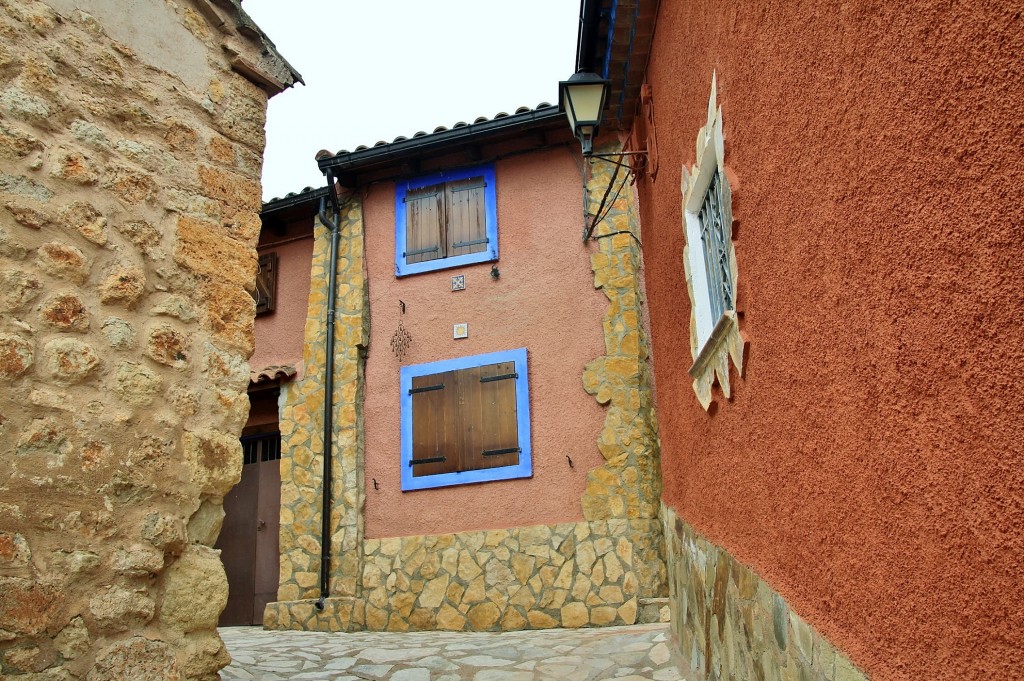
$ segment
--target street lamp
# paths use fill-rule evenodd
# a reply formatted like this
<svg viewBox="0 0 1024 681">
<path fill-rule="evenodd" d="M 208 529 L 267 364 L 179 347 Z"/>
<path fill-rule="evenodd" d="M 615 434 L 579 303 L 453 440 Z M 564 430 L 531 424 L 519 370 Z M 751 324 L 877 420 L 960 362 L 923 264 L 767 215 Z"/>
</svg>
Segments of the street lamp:
<svg viewBox="0 0 1024 681">
<path fill-rule="evenodd" d="M 592 73 L 581 71 L 576 73 L 567 80 L 559 82 L 559 110 L 565 112 L 574 134 L 581 142 L 583 157 L 590 157 L 593 152 L 593 140 L 597 135 L 603 112 L 610 82 Z"/>
</svg>

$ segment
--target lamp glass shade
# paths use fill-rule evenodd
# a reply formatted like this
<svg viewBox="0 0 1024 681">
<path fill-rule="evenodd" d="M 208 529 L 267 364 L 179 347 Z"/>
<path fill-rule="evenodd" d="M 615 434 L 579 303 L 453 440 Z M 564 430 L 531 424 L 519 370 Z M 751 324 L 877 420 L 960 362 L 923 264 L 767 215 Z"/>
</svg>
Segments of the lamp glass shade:
<svg viewBox="0 0 1024 681">
<path fill-rule="evenodd" d="M 606 89 L 604 82 L 590 83 L 570 84 L 563 91 L 563 104 L 571 126 L 575 132 L 582 125 L 596 126 L 600 121 L 605 99 Z"/>
<path fill-rule="evenodd" d="M 609 81 L 589 72 L 578 72 L 569 79 L 559 83 L 559 101 L 560 109 L 565 111 L 574 134 L 582 143 L 585 156 L 591 152 L 592 142 L 600 124 L 609 86 Z"/>
</svg>

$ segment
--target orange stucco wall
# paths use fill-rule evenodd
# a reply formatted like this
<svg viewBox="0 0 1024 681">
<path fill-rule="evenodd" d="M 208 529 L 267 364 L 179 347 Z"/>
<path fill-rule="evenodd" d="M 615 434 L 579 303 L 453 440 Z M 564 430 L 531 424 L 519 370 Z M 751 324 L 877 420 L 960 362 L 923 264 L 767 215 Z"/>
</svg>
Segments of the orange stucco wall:
<svg viewBox="0 0 1024 681">
<path fill-rule="evenodd" d="M 271 245 L 258 247 L 260 253 L 274 251 L 278 256 L 277 302 L 274 312 L 258 316 L 255 323 L 256 345 L 249 365 L 256 371 L 271 365 L 290 364 L 302 371 L 303 343 L 310 283 L 312 254 L 313 250 L 312 221 L 307 219 L 300 225 L 295 225 L 283 237 L 265 233 L 260 241 Z M 309 231 L 308 237 L 303 238 L 300 233 Z M 278 245 L 273 245 L 275 241 L 283 241 Z"/>
<path fill-rule="evenodd" d="M 367 537 L 426 534 L 582 520 L 581 501 L 588 471 L 604 462 L 595 444 L 605 412 L 582 388 L 583 365 L 604 353 L 601 321 L 608 300 L 594 288 L 589 262 L 590 248 L 582 244 L 582 180 L 568 148 L 556 148 L 496 162 L 500 279 L 490 278 L 491 263 L 396 278 L 394 185 L 388 182 L 371 186 L 364 200 L 364 220 L 371 317 L 371 344 L 367 361 L 364 411 L 366 500 L 364 529 Z M 400 486 L 400 436 L 399 369 L 402 364 L 415 364 L 520 347 L 528 348 L 533 460 L 533 478 L 402 493 Z M 389 345 L 400 321 L 399 299 L 407 304 L 403 325 L 414 340 L 401 364 Z M 469 338 L 454 341 L 451 327 L 458 322 L 469 322 Z M 466 291 L 451 292 L 451 276 L 465 273 Z M 571 456 L 575 467 L 570 469 L 566 456 Z"/>
<path fill-rule="evenodd" d="M 754 568 L 806 618 L 875 679 L 1020 678 L 1024 633 L 1022 562 L 1024 554 L 1024 425 L 1021 384 L 1024 369 L 1022 229 L 1024 23 L 1017 3 L 795 3 L 777 0 L 731 7 L 701 0 L 662 3 L 648 73 L 653 89 L 660 157 L 658 182 L 640 185 L 664 472 L 664 499 L 699 531 Z M 704 413 L 690 387 L 689 304 L 682 272 L 680 165 L 693 163 L 695 135 L 704 122 L 712 70 L 717 70 L 726 141 L 726 162 L 733 184 L 742 329 L 751 342 L 746 379 L 733 381 L 734 398 Z"/>
</svg>

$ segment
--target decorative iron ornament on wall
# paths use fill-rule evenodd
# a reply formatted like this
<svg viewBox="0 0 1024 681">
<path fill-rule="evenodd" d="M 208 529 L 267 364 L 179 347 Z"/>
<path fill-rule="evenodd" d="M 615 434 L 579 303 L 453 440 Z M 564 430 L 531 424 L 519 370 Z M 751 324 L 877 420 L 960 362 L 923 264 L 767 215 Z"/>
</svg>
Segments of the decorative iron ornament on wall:
<svg viewBox="0 0 1024 681">
<path fill-rule="evenodd" d="M 413 339 L 409 333 L 404 328 L 403 322 L 405 311 L 405 302 L 399 301 L 401 313 L 398 327 L 391 339 L 391 347 L 393 352 L 401 363 L 404 358 L 404 356 Z"/>
</svg>

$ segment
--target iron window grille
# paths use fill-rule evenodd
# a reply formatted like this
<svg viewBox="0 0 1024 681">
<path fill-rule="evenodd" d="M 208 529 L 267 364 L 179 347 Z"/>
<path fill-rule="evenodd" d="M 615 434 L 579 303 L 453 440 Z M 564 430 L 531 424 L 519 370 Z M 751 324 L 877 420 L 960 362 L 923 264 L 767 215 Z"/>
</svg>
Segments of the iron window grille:
<svg viewBox="0 0 1024 681">
<path fill-rule="evenodd" d="M 721 177 L 720 171 L 716 170 L 703 200 L 699 213 L 701 232 L 702 249 L 708 278 L 708 290 L 713 321 L 719 319 L 725 311 L 734 309 L 732 277 L 729 258 L 728 239 L 725 229 Z"/>
<path fill-rule="evenodd" d="M 270 434 L 250 436 L 241 438 L 243 453 L 243 461 L 244 465 L 281 459 L 281 442 L 280 433 L 272 433 Z"/>
</svg>

